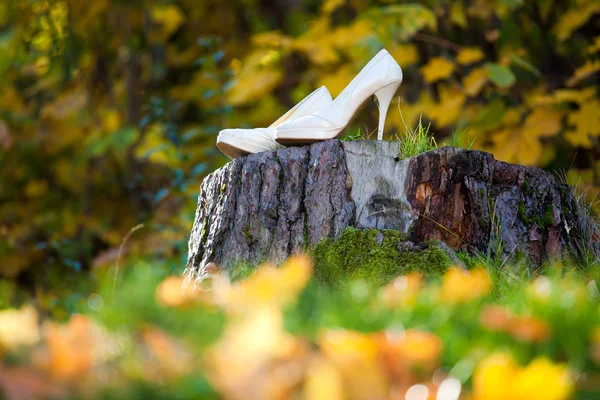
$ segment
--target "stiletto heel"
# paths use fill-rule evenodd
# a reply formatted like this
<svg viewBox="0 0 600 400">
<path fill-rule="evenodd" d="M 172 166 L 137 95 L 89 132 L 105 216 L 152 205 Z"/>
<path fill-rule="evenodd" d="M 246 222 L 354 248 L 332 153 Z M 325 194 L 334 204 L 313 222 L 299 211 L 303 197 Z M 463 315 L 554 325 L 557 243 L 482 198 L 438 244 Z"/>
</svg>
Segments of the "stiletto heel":
<svg viewBox="0 0 600 400">
<path fill-rule="evenodd" d="M 379 121 L 378 136 L 377 140 L 382 140 L 387 113 L 392 100 L 401 83 L 402 82 L 397 82 L 384 87 L 385 88 L 380 89 L 375 92 L 375 96 L 378 100 L 379 112 Z"/>
<path fill-rule="evenodd" d="M 375 56 L 331 103 L 310 115 L 290 121 L 286 121 L 275 128 L 275 139 L 279 144 L 288 145 L 308 144 L 323 140 L 332 139 L 341 136 L 343 132 L 351 123 L 366 102 L 374 95 L 379 99 L 380 113 L 378 140 L 382 139 L 384 125 L 389 105 L 403 78 L 402 69 L 388 52 L 384 48 Z"/>
</svg>

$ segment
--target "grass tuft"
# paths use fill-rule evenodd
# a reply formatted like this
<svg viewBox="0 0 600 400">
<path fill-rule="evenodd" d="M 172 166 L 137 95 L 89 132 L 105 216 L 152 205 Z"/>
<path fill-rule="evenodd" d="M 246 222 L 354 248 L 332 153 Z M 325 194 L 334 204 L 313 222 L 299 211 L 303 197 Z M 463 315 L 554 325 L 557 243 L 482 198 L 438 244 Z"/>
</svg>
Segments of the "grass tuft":
<svg viewBox="0 0 600 400">
<path fill-rule="evenodd" d="M 396 136 L 400 143 L 400 150 L 402 158 L 409 158 L 439 148 L 432 133 L 429 132 L 430 128 L 430 123 L 425 127 L 422 122 L 422 118 L 419 118 L 419 122 L 416 128 L 411 128 L 407 126 L 406 127 L 405 135 L 401 138 L 396 135 Z"/>
<path fill-rule="evenodd" d="M 472 150 L 474 142 L 476 138 L 471 139 L 467 133 L 467 128 L 464 128 L 462 131 L 456 130 L 452 133 L 451 141 L 450 142 L 450 146 L 460 148 L 464 148 L 467 150 Z"/>
<path fill-rule="evenodd" d="M 350 130 L 343 135 L 341 139 L 341 140 L 350 141 L 362 140 L 365 139 L 363 136 L 360 128 L 356 128 L 356 130 L 352 131 Z"/>
<path fill-rule="evenodd" d="M 593 267 L 597 270 L 600 265 L 600 242 L 598 238 L 600 235 L 600 222 L 594 210 L 598 202 L 595 197 L 590 201 L 588 198 L 586 189 L 582 189 L 581 181 L 573 182 L 569 179 L 567 171 L 562 171 L 557 174 L 559 181 L 568 186 L 575 199 L 575 206 L 578 217 L 576 226 L 569 228 L 575 231 L 574 235 L 576 239 L 576 243 L 579 248 L 580 255 L 582 256 L 581 264 L 583 269 L 589 269 Z M 563 210 L 563 212 L 568 212 L 568 210 Z"/>
</svg>

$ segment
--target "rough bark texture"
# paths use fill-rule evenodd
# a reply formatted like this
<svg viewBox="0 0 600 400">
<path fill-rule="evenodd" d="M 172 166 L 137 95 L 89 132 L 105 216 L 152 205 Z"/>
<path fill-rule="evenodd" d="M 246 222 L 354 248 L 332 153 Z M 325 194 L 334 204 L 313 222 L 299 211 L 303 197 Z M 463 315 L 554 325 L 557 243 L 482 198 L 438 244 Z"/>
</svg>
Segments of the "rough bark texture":
<svg viewBox="0 0 600 400">
<path fill-rule="evenodd" d="M 295 147 L 236 159 L 207 177 L 202 184 L 194 223 L 189 243 L 189 256 L 186 273 L 190 278 L 202 275 L 207 264 L 212 262 L 225 267 L 234 262 L 279 261 L 325 238 L 337 237 L 346 226 L 396 230 L 410 234 L 411 240 L 418 243 L 433 239 L 441 240 L 452 248 L 486 251 L 490 245 L 505 256 L 522 254 L 535 264 L 568 251 L 578 256 L 576 227 L 580 225 L 577 205 L 569 187 L 559 182 L 550 174 L 540 169 L 505 163 L 494 159 L 490 153 L 445 147 L 402 161 L 398 142 L 358 141 L 343 142 L 331 140 L 304 147 Z"/>
</svg>

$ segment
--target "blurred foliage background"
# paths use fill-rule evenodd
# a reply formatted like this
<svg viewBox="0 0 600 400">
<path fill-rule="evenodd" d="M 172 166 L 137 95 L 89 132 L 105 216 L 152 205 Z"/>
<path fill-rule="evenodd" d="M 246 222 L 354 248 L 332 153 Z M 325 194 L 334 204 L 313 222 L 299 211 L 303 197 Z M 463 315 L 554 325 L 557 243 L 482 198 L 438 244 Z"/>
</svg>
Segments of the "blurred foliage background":
<svg viewBox="0 0 600 400">
<path fill-rule="evenodd" d="M 25 295 L 14 288 L 25 288 L 40 309 L 69 310 L 80 300 L 70 287 L 83 276 L 93 285 L 97 271 L 115 264 L 119 255 L 156 260 L 168 271 L 182 271 L 187 257 L 187 243 L 201 178 L 228 160 L 213 146 L 219 130 L 226 127 L 253 127 L 268 125 L 316 87 L 325 84 L 335 97 L 379 49 L 385 46 L 404 69 L 405 78 L 387 122 L 387 137 L 393 139 L 422 116 L 442 142 L 456 130 L 468 129 L 463 139 L 503 160 L 565 171 L 568 179 L 593 199 L 600 187 L 600 100 L 597 82 L 600 69 L 600 1 L 585 0 L 433 0 L 418 2 L 360 0 L 31 0 L 0 0 L 0 289 L 6 302 Z M 371 106 L 354 122 L 364 138 L 377 128 L 375 106 Z M 134 227 L 138 227 L 121 249 L 122 240 Z"/>
</svg>

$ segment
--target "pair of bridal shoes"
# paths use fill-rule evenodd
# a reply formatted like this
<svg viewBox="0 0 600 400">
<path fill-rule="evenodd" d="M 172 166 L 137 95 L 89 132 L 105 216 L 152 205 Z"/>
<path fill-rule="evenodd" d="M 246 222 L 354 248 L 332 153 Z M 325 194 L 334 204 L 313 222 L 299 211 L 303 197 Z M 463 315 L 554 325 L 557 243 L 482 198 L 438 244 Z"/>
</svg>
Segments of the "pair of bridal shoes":
<svg viewBox="0 0 600 400">
<path fill-rule="evenodd" d="M 286 146 L 307 144 L 339 137 L 351 123 L 362 108 L 373 95 L 378 100 L 379 112 L 378 140 L 382 140 L 386 117 L 391 102 L 402 81 L 403 74 L 401 68 L 389 53 L 384 49 L 377 53 L 339 95 L 333 100 L 325 87 L 321 87 L 310 94 L 270 126 L 266 128 L 244 129 L 226 129 L 221 131 L 217 140 L 217 146 L 225 154 L 232 158 L 259 152 L 278 149 Z"/>
</svg>

